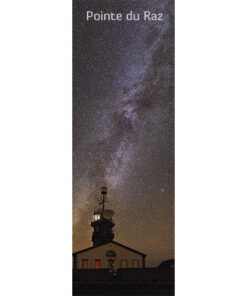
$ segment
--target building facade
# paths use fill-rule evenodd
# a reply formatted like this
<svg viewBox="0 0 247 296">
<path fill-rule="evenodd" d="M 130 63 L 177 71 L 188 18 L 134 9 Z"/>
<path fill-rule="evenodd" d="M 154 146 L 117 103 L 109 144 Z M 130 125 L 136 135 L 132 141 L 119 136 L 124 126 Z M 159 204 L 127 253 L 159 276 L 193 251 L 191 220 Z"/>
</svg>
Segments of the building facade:
<svg viewBox="0 0 247 296">
<path fill-rule="evenodd" d="M 146 255 L 140 252 L 121 244 L 114 241 L 98 246 L 89 248 L 73 253 L 73 262 L 74 268 L 79 269 L 109 269 L 116 270 L 120 268 L 145 268 L 145 259 Z"/>
<path fill-rule="evenodd" d="M 92 237 L 93 246 L 86 249 L 81 250 L 77 252 L 73 253 L 73 269 L 103 269 L 116 270 L 120 268 L 145 268 L 145 259 L 146 255 L 140 252 L 129 247 L 114 241 L 114 234 L 112 229 L 115 225 L 112 220 L 113 211 L 105 208 L 105 198 L 107 193 L 105 187 L 103 187 L 101 193 L 101 197 L 100 206 L 95 212 L 94 210 L 93 221 L 91 225 L 94 229 Z"/>
</svg>

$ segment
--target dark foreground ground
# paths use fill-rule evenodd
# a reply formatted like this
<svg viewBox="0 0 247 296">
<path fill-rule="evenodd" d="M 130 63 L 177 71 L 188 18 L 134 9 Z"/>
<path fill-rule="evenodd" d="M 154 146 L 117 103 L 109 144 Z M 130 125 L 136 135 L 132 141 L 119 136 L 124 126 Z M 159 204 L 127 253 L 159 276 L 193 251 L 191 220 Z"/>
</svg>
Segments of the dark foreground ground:
<svg viewBox="0 0 247 296">
<path fill-rule="evenodd" d="M 89 284 L 73 283 L 73 295 L 130 295 L 170 295 L 174 295 L 174 284 L 162 284 L 156 283 L 158 284 L 140 283 L 101 283 Z"/>
<path fill-rule="evenodd" d="M 132 269 L 133 268 L 125 269 L 119 269 L 117 272 L 113 273 L 106 269 L 87 269 L 89 270 L 77 269 L 73 270 L 73 296 L 78 296 L 82 295 L 86 296 L 92 295 L 96 296 L 103 295 L 150 295 L 148 296 L 159 295 L 170 296 L 174 295 L 174 261 L 170 260 L 170 261 L 164 262 L 156 268 Z"/>
</svg>

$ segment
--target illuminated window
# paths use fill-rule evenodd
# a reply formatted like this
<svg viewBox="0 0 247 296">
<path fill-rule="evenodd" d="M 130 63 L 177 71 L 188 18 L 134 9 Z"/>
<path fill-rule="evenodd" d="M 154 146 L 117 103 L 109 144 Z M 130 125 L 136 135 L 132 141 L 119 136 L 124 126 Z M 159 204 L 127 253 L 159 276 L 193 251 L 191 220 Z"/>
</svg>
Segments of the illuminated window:
<svg viewBox="0 0 247 296">
<path fill-rule="evenodd" d="M 95 221 L 99 220 L 100 218 L 100 214 L 95 214 L 97 215 L 93 215 L 95 216 L 93 217 Z"/>
<path fill-rule="evenodd" d="M 96 259 L 95 262 L 95 267 L 96 269 L 100 269 L 101 267 L 101 260 L 100 259 Z"/>
<path fill-rule="evenodd" d="M 87 269 L 88 267 L 88 259 L 83 259 L 82 262 L 82 267 L 83 269 Z"/>
</svg>

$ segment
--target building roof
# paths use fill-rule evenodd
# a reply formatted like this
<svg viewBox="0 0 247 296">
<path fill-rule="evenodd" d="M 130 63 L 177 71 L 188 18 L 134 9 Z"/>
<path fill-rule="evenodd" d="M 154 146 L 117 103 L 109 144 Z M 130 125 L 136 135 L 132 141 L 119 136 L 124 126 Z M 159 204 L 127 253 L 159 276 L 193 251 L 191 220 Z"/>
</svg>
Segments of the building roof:
<svg viewBox="0 0 247 296">
<path fill-rule="evenodd" d="M 103 244 L 99 246 L 94 247 L 94 246 L 78 251 L 73 253 L 73 256 L 78 254 L 81 253 L 88 251 L 92 249 L 95 249 L 102 246 L 107 244 L 112 243 L 119 246 L 124 248 L 128 250 L 136 253 L 144 257 L 146 257 L 146 254 L 143 253 L 129 247 L 114 241 L 110 241 L 112 242 L 109 242 L 105 244 Z"/>
<path fill-rule="evenodd" d="M 164 261 L 156 268 L 169 268 L 173 266 L 174 266 L 175 262 L 175 259 L 171 259 Z"/>
</svg>

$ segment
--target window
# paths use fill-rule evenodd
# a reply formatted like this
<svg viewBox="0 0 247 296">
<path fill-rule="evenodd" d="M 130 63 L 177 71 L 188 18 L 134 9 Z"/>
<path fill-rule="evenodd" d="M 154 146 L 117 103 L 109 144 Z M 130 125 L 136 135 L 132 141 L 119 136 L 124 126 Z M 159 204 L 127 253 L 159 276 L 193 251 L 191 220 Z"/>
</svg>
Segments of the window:
<svg viewBox="0 0 247 296">
<path fill-rule="evenodd" d="M 132 268 L 139 268 L 139 261 L 137 260 L 132 260 Z"/>
<path fill-rule="evenodd" d="M 101 267 L 101 260 L 100 259 L 96 259 L 95 262 L 95 267 L 96 269 L 100 269 Z"/>
<path fill-rule="evenodd" d="M 88 259 L 83 259 L 82 262 L 82 267 L 83 269 L 87 269 L 88 267 Z"/>
<path fill-rule="evenodd" d="M 94 217 L 94 221 L 100 220 L 100 214 L 95 214 L 97 215 L 94 215 L 93 219 Z"/>
<path fill-rule="evenodd" d="M 111 250 L 109 250 L 106 252 L 106 256 L 109 257 L 116 257 L 116 255 L 115 251 Z"/>
<path fill-rule="evenodd" d="M 121 268 L 127 268 L 127 260 L 121 260 L 121 265 L 120 263 Z"/>
</svg>

